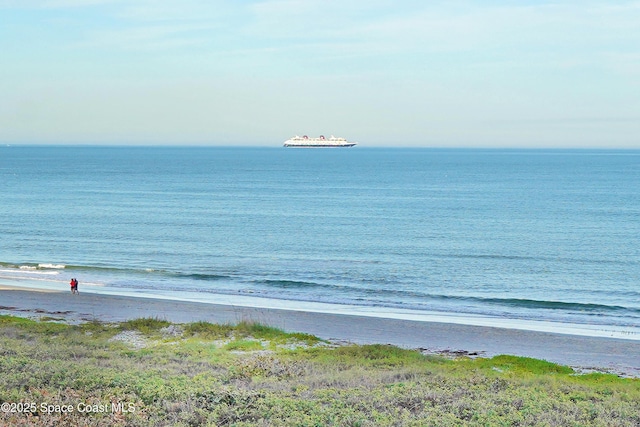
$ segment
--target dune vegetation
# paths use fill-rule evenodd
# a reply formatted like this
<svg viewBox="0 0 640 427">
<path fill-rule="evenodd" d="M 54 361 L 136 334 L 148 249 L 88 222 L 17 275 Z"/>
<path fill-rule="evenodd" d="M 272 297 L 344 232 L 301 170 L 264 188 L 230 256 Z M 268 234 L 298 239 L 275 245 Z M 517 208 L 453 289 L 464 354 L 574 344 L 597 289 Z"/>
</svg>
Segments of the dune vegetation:
<svg viewBox="0 0 640 427">
<path fill-rule="evenodd" d="M 578 374 L 570 368 L 534 359 L 509 356 L 451 359 L 385 345 L 339 345 L 304 334 L 293 334 L 259 324 L 244 322 L 233 326 L 206 323 L 172 324 L 160 319 L 146 318 L 115 324 L 96 322 L 73 325 L 47 319 L 39 321 L 0 315 L 0 425 L 13 426 L 440 426 L 640 426 L 640 380 L 599 373 Z"/>
</svg>

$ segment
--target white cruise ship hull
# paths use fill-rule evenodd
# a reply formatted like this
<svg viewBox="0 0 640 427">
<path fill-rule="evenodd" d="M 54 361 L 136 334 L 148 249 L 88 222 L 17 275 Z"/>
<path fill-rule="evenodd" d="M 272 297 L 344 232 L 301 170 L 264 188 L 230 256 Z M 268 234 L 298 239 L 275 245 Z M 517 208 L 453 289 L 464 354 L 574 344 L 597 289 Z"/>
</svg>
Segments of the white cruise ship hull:
<svg viewBox="0 0 640 427">
<path fill-rule="evenodd" d="M 357 144 L 356 143 L 336 144 L 301 144 L 293 142 L 291 143 L 285 142 L 283 147 L 296 148 L 330 148 L 351 147 Z"/>
</svg>

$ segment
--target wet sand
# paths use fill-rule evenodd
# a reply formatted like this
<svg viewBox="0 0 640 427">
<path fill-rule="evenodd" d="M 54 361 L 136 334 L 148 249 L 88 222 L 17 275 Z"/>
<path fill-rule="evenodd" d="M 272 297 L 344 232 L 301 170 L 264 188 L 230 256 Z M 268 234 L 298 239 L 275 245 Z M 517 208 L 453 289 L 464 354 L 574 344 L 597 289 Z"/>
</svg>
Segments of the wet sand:
<svg viewBox="0 0 640 427">
<path fill-rule="evenodd" d="M 114 322 L 143 317 L 155 317 L 177 323 L 204 321 L 219 323 L 237 323 L 241 321 L 255 321 L 293 332 L 305 332 L 326 339 L 362 344 L 379 343 L 421 350 L 425 352 L 486 356 L 505 354 L 538 358 L 582 369 L 603 370 L 627 376 L 640 377 L 640 341 L 582 336 L 491 327 L 334 314 L 275 309 L 270 309 L 136 297 L 103 295 L 87 293 L 72 295 L 68 292 L 48 292 L 19 290 L 0 285 L 0 313 L 32 317 L 48 317 L 74 322 L 96 320 Z"/>
</svg>

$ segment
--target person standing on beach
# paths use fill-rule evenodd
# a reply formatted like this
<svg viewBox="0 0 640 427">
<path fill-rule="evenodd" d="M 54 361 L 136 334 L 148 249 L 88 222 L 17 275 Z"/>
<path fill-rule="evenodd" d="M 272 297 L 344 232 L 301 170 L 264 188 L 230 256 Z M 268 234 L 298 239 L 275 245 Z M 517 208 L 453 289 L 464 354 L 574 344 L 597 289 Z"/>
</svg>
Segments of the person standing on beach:
<svg viewBox="0 0 640 427">
<path fill-rule="evenodd" d="M 72 278 L 70 282 L 71 289 L 71 293 L 74 294 L 79 294 L 78 289 L 78 283 L 77 279 L 73 278 Z"/>
</svg>

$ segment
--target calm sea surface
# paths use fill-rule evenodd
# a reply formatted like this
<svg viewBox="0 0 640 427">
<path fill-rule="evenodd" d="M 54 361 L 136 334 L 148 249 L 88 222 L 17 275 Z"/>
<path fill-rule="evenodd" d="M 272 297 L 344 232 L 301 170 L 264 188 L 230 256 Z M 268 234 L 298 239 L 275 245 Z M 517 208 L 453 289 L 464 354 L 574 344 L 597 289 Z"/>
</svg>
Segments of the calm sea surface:
<svg viewBox="0 0 640 427">
<path fill-rule="evenodd" d="M 78 277 L 81 292 L 133 293 L 208 301 L 277 301 L 283 307 L 341 307 L 344 312 L 366 312 L 383 315 L 434 313 L 470 320 L 481 318 L 504 325 L 544 324 L 569 325 L 640 340 L 640 151 L 564 151 L 389 149 L 354 148 L 350 149 L 85 147 L 48 147 L 0 146 L 0 283 L 67 290 L 70 277 Z"/>
</svg>

